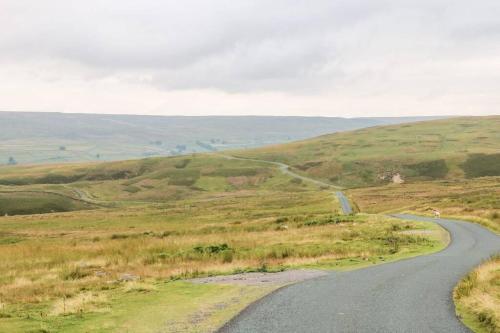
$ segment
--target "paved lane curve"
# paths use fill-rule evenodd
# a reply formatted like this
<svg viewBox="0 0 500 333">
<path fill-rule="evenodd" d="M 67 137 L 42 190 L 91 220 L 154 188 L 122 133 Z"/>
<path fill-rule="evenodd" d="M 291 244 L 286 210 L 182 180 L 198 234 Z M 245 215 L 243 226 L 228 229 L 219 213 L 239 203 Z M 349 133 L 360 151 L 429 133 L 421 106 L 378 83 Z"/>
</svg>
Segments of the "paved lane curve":
<svg viewBox="0 0 500 333">
<path fill-rule="evenodd" d="M 341 189 L 341 187 L 318 180 L 305 176 L 296 173 L 290 170 L 290 166 L 284 163 L 257 159 L 238 157 L 230 155 L 222 154 L 218 154 L 218 155 L 227 159 L 235 160 L 248 161 L 268 164 L 278 166 L 281 172 L 288 175 L 302 180 L 308 182 L 312 183 L 321 187 L 326 187 L 336 189 Z"/>
<path fill-rule="evenodd" d="M 296 284 L 277 291 L 250 306 L 238 316 L 221 328 L 219 332 L 354 332 L 470 332 L 456 317 L 452 297 L 452 291 L 458 280 L 483 260 L 500 250 L 500 238 L 479 225 L 457 220 L 436 219 L 407 215 L 394 215 L 400 218 L 421 221 L 431 221 L 439 224 L 450 232 L 452 242 L 444 251 L 430 255 L 417 257 L 349 272 L 334 272 L 326 276 Z"/>
<path fill-rule="evenodd" d="M 348 199 L 344 194 L 343 192 L 337 190 L 336 195 L 339 200 L 340 205 L 345 215 L 352 214 L 353 212 L 353 210 Z"/>
</svg>

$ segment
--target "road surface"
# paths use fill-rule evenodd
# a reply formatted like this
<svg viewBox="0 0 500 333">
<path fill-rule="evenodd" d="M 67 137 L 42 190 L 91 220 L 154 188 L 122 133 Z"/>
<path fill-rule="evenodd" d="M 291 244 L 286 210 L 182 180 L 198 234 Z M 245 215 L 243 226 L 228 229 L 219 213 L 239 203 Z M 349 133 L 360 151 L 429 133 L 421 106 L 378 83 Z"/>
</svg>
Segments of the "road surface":
<svg viewBox="0 0 500 333">
<path fill-rule="evenodd" d="M 414 333 L 427 332 L 470 332 L 456 317 L 452 297 L 452 291 L 459 279 L 485 259 L 500 250 L 500 238 L 479 225 L 461 221 L 444 219 L 436 219 L 407 215 L 396 215 L 400 218 L 422 221 L 432 221 L 441 225 L 450 232 L 452 242 L 446 249 L 438 253 L 348 272 L 334 272 L 326 276 L 293 285 L 277 291 L 253 304 L 219 330 L 221 333 L 234 332 L 342 332 L 410 332 Z"/>
<path fill-rule="evenodd" d="M 338 191 L 335 193 L 338 199 L 344 214 L 348 215 L 353 213 L 353 210 L 348 199 L 344 194 L 343 192 L 339 191 Z"/>
</svg>

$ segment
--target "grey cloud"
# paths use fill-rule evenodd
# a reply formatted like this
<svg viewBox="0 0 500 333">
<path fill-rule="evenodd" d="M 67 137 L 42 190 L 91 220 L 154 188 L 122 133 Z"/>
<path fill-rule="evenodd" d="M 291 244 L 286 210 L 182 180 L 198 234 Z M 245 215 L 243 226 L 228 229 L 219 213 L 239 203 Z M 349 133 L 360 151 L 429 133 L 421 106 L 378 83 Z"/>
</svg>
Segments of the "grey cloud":
<svg viewBox="0 0 500 333">
<path fill-rule="evenodd" d="M 405 66 L 420 66 L 442 59 L 472 56 L 468 45 L 454 42 L 468 36 L 472 37 L 475 48 L 481 50 L 485 44 L 477 40 L 483 36 L 488 36 L 488 41 L 500 41 L 499 26 L 495 23 L 500 11 L 496 1 L 447 1 L 443 0 L 403 1 L 396 0 L 286 1 L 229 0 L 225 1 L 137 1 L 127 0 L 75 1 L 71 0 L 47 1 L 3 0 L 0 9 L 0 61 L 6 62 L 51 59 L 74 62 L 83 66 L 88 72 L 82 76 L 92 79 L 97 74 L 141 79 L 145 76 L 152 78 L 147 81 L 161 89 L 217 89 L 230 92 L 261 91 L 285 91 L 309 93 L 340 87 L 372 84 L 372 80 L 396 78 L 404 74 Z"/>
</svg>

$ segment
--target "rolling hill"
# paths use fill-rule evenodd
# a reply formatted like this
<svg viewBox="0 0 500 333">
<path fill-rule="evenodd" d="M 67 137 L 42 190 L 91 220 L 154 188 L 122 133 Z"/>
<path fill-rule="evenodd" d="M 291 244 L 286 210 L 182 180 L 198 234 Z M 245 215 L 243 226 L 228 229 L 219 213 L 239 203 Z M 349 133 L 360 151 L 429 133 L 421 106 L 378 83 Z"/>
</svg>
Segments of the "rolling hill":
<svg viewBox="0 0 500 333">
<path fill-rule="evenodd" d="M 229 151 L 231 155 L 290 164 L 295 172 L 349 188 L 386 185 L 391 183 L 472 179 L 485 176 L 500 176 L 500 116 L 459 118 L 375 127 L 327 135 L 303 141 L 249 150 Z M 86 193 L 97 201 L 82 206 L 72 201 L 70 207 L 93 208 L 91 204 L 100 201 L 145 201 L 149 202 L 180 199 L 209 192 L 221 192 L 273 186 L 286 190 L 285 183 L 273 183 L 279 174 L 275 166 L 247 160 L 229 160 L 216 152 L 166 158 L 162 157 L 112 162 L 49 165 L 11 166 L 0 167 L 0 190 L 16 189 L 20 191 L 42 190 L 47 191 L 58 191 L 71 199 L 79 199 Z M 73 190 L 68 192 L 69 183 Z"/>
<path fill-rule="evenodd" d="M 22 164 L 120 160 L 153 156 L 167 156 L 230 149 L 255 147 L 298 140 L 317 136 L 323 134 L 372 126 L 412 121 L 428 118 L 422 117 L 382 118 L 354 118 L 302 117 L 267 117 L 249 116 L 245 117 L 213 116 L 198 117 L 80 114 L 25 112 L 0 112 L 0 164 L 15 163 Z"/>
<path fill-rule="evenodd" d="M 465 117 L 368 128 L 332 134 L 298 142 L 244 151 L 234 152 L 237 156 L 281 162 L 290 165 L 298 172 L 339 185 L 347 187 L 362 187 L 387 184 L 392 182 L 474 178 L 485 176 L 500 176 L 500 116 L 489 117 Z"/>
</svg>

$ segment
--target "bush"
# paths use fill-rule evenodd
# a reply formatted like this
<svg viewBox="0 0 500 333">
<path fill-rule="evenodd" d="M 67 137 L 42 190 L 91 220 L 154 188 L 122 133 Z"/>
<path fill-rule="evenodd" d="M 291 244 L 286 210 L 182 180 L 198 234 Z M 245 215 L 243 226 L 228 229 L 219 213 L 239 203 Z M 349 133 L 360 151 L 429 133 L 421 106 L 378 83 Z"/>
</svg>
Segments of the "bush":
<svg viewBox="0 0 500 333">
<path fill-rule="evenodd" d="M 224 243 L 225 244 L 207 246 L 205 249 L 205 252 L 212 254 L 216 254 L 220 252 L 229 250 L 229 246 L 228 245 Z"/>
<path fill-rule="evenodd" d="M 205 246 L 197 246 L 192 249 L 197 253 L 213 255 L 211 254 L 218 254 L 222 252 L 228 251 L 232 251 L 232 249 L 225 243 L 221 244 Z"/>
<path fill-rule="evenodd" d="M 233 256 L 234 254 L 232 250 L 224 250 L 222 254 L 222 262 L 225 263 L 231 263 L 233 260 Z"/>
<path fill-rule="evenodd" d="M 130 237 L 130 235 L 122 234 L 113 234 L 111 237 L 111 239 L 115 240 L 118 239 L 125 239 Z"/>
<path fill-rule="evenodd" d="M 439 179 L 444 178 L 447 174 L 449 170 L 444 159 L 440 160 L 427 161 L 407 166 L 412 170 L 420 177 L 424 177 L 432 179 Z"/>
<path fill-rule="evenodd" d="M 280 217 L 276 219 L 275 223 L 283 223 L 288 221 L 288 217 Z"/>
<path fill-rule="evenodd" d="M 399 252 L 401 240 L 399 237 L 391 233 L 390 233 L 384 238 L 386 245 L 390 245 L 389 253 L 392 254 Z"/>
<path fill-rule="evenodd" d="M 467 178 L 483 177 L 488 176 L 500 176 L 500 154 L 471 154 L 465 162 L 461 166 L 465 173 Z"/>
<path fill-rule="evenodd" d="M 341 223 L 352 222 L 354 221 L 353 217 L 345 215 L 340 215 L 338 216 L 331 216 L 321 219 L 315 220 L 311 220 L 304 222 L 305 227 L 306 226 L 317 226 L 331 224 L 337 224 Z"/>
<path fill-rule="evenodd" d="M 391 230 L 394 231 L 400 231 L 402 229 L 401 225 L 397 224 L 395 224 L 395 223 L 391 225 Z"/>
</svg>

